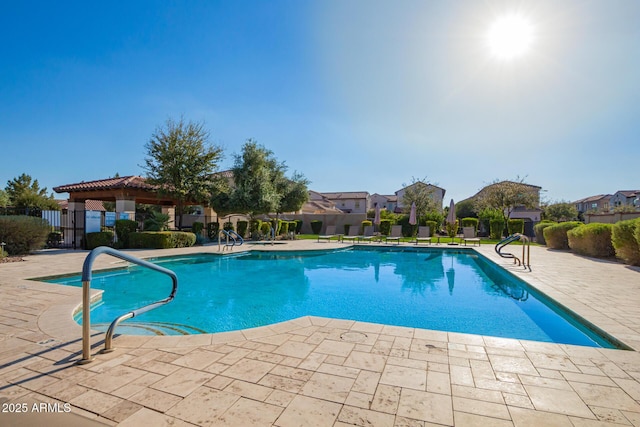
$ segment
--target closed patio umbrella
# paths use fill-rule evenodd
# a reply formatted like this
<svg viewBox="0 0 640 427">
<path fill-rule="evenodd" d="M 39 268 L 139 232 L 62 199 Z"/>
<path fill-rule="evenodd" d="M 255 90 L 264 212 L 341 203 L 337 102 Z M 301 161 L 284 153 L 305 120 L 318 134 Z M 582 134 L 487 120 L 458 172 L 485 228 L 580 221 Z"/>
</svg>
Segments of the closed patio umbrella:
<svg viewBox="0 0 640 427">
<path fill-rule="evenodd" d="M 450 224 L 455 227 L 456 223 L 455 206 L 454 201 L 455 200 L 451 199 L 449 207 L 449 210 L 446 221 L 449 225 Z M 458 244 L 453 241 L 448 244 Z"/>
<path fill-rule="evenodd" d="M 416 206 L 414 201 L 411 206 L 411 208 L 409 218 L 409 224 L 411 225 L 415 225 L 417 224 L 416 213 Z"/>
<path fill-rule="evenodd" d="M 381 220 L 380 215 L 380 208 L 378 203 L 376 203 L 375 206 L 375 213 L 373 223 L 376 227 L 377 229 L 380 224 Z"/>
</svg>

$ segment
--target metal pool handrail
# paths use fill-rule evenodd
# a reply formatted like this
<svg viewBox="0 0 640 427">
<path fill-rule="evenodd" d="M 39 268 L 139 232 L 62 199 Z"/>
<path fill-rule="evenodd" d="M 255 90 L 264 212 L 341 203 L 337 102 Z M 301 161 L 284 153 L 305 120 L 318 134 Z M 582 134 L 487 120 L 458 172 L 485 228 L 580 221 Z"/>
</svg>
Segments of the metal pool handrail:
<svg viewBox="0 0 640 427">
<path fill-rule="evenodd" d="M 82 272 L 83 294 L 83 354 L 82 359 L 77 363 L 82 364 L 91 362 L 93 360 L 90 353 L 90 286 L 92 275 L 92 267 L 93 263 L 98 256 L 104 253 L 140 266 L 148 268 L 170 276 L 172 281 L 173 286 L 170 295 L 166 298 L 147 305 L 117 317 L 110 325 L 105 336 L 105 347 L 103 352 L 108 352 L 113 351 L 112 346 L 112 340 L 115 328 L 121 321 L 132 318 L 136 316 L 168 303 L 173 300 L 177 291 L 178 281 L 177 275 L 173 271 L 140 259 L 109 247 L 102 246 L 92 250 L 85 259 Z"/>
</svg>

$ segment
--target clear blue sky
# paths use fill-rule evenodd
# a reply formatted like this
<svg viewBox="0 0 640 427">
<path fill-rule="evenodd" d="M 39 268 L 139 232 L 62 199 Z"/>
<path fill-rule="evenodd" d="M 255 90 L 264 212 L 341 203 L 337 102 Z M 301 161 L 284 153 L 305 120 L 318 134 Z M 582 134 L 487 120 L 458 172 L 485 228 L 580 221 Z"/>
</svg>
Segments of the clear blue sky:
<svg viewBox="0 0 640 427">
<path fill-rule="evenodd" d="M 155 128 L 171 117 L 204 122 L 213 143 L 224 147 L 225 157 L 220 169 L 227 169 L 246 138 L 253 138 L 312 181 L 310 188 L 320 191 L 365 191 L 390 194 L 419 177 L 447 189 L 446 200 L 467 198 L 493 180 L 525 177 L 527 183 L 542 186 L 547 200 L 568 200 L 640 187 L 640 0 L 377 1 L 206 1 L 39 2 L 3 1 L 0 17 L 0 188 L 24 171 L 47 187 L 120 175 L 143 174 L 144 147 Z M 524 15 L 535 30 L 530 50 L 510 62 L 492 57 L 484 37 L 495 18 L 507 13 Z"/>
</svg>

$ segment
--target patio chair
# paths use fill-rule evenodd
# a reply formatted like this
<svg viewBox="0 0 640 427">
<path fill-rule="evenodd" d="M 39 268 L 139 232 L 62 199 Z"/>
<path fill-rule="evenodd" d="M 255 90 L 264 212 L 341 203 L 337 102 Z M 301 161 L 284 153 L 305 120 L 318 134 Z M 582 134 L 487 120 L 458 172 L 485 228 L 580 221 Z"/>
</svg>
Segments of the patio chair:
<svg viewBox="0 0 640 427">
<path fill-rule="evenodd" d="M 359 235 L 358 233 L 359 229 L 359 227 L 355 225 L 351 225 L 353 226 L 350 226 L 348 234 L 342 236 L 342 240 L 343 242 L 346 240 L 350 240 L 354 242 L 358 239 Z"/>
<path fill-rule="evenodd" d="M 402 236 L 402 226 L 400 225 L 392 225 L 390 235 L 385 237 L 385 242 L 388 242 L 389 240 L 393 241 L 397 241 L 398 245 L 400 242 L 400 240 Z"/>
<path fill-rule="evenodd" d="M 480 247 L 480 238 L 476 236 L 476 232 L 475 227 L 463 227 L 463 234 L 462 238 L 461 238 L 465 246 L 469 241 L 475 245 L 476 242 Z"/>
<path fill-rule="evenodd" d="M 318 235 L 318 241 L 319 243 L 321 239 L 326 240 L 330 242 L 333 237 L 337 237 L 339 241 L 340 239 L 340 235 L 335 233 L 336 229 L 336 225 L 329 225 L 326 227 L 325 234 L 323 235 Z"/>
<path fill-rule="evenodd" d="M 432 240 L 430 232 L 430 227 L 428 226 L 419 226 L 418 230 L 418 234 L 416 238 L 415 239 L 415 243 L 416 245 L 421 242 L 425 242 L 431 245 L 432 241 Z"/>
<path fill-rule="evenodd" d="M 374 234 L 374 227 L 372 226 L 365 226 L 364 228 L 364 232 L 362 236 L 358 236 L 358 241 L 368 241 L 369 243 L 376 237 Z"/>
</svg>

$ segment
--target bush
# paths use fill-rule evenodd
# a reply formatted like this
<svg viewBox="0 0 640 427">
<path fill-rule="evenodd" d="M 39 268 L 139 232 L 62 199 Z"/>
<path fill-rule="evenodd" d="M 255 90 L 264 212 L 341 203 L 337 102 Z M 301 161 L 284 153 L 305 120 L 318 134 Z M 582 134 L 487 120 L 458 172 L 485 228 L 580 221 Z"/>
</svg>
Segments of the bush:
<svg viewBox="0 0 640 427">
<path fill-rule="evenodd" d="M 435 234 L 437 230 L 437 223 L 434 221 L 426 221 L 426 224 L 424 224 L 430 228 L 430 235 L 431 237 L 435 236 Z"/>
<path fill-rule="evenodd" d="M 534 226 L 534 231 L 536 238 L 536 242 L 543 245 L 546 245 L 546 242 L 544 238 L 543 230 L 547 227 L 557 224 L 556 222 L 548 221 L 547 222 L 546 220 L 539 223 Z"/>
<path fill-rule="evenodd" d="M 249 229 L 250 235 L 252 239 L 256 240 L 258 239 L 261 232 L 262 222 L 262 220 L 258 219 L 254 219 L 250 221 L 249 225 Z"/>
<path fill-rule="evenodd" d="M 247 229 L 249 224 L 248 221 L 247 221 L 241 220 L 243 221 L 237 221 L 237 233 L 240 237 L 244 238 L 246 235 Z"/>
<path fill-rule="evenodd" d="M 117 238 L 123 248 L 127 248 L 130 247 L 129 236 L 132 233 L 136 232 L 138 225 L 136 221 L 125 219 L 115 220 L 115 230 Z"/>
<path fill-rule="evenodd" d="M 612 230 L 612 243 L 615 250 L 616 257 L 620 258 L 627 264 L 640 266 L 640 219 L 634 219 L 632 220 L 626 220 L 615 223 Z"/>
<path fill-rule="evenodd" d="M 612 245 L 612 224 L 592 223 L 591 224 L 581 225 L 572 229 L 567 232 L 568 242 L 570 249 L 578 254 L 595 257 L 610 257 L 614 255 L 615 251 Z"/>
<path fill-rule="evenodd" d="M 320 220 L 313 220 L 310 222 L 311 230 L 312 228 L 312 233 L 317 235 L 321 233 L 320 232 L 322 228 L 322 221 Z"/>
<path fill-rule="evenodd" d="M 289 233 L 297 234 L 297 230 L 296 232 L 297 226 L 297 222 L 295 221 L 289 221 L 289 225 L 288 229 Z"/>
<path fill-rule="evenodd" d="M 295 220 L 296 226 L 295 230 L 296 234 L 298 234 L 300 233 L 302 228 L 303 222 L 302 220 Z"/>
<path fill-rule="evenodd" d="M 97 247 L 102 246 L 111 246 L 113 241 L 113 232 L 109 231 L 104 231 L 100 232 L 86 233 L 86 249 L 91 250 Z"/>
<path fill-rule="evenodd" d="M 280 226 L 280 234 L 283 235 L 287 235 L 289 230 L 289 222 L 287 221 L 281 221 Z"/>
<path fill-rule="evenodd" d="M 48 235 L 46 244 L 50 247 L 58 247 L 61 243 L 63 239 L 63 235 L 61 232 L 55 231 L 54 232 L 50 232 Z"/>
<path fill-rule="evenodd" d="M 10 255 L 21 255 L 30 253 L 30 252 L 44 247 L 51 229 L 51 227 L 47 221 L 41 218 L 25 216 L 0 216 L 0 241 L 6 242 L 5 251 Z"/>
<path fill-rule="evenodd" d="M 351 227 L 351 225 L 349 224 L 344 224 L 344 235 L 349 235 L 349 231 Z"/>
<path fill-rule="evenodd" d="M 188 232 L 171 232 L 167 231 L 161 232 L 150 232 L 146 231 L 142 232 L 131 233 L 130 238 L 130 243 L 132 248 L 159 249 L 163 249 L 185 247 L 193 246 L 195 244 L 196 238 L 195 234 Z"/>
<path fill-rule="evenodd" d="M 380 223 L 380 233 L 383 235 L 387 235 L 387 237 L 390 233 L 392 222 L 391 220 L 387 219 L 382 219 Z"/>
<path fill-rule="evenodd" d="M 168 230 L 168 226 L 170 219 L 169 215 L 154 211 L 150 215 L 144 222 L 143 227 L 145 231 L 163 231 Z"/>
<path fill-rule="evenodd" d="M 504 230 L 504 220 L 501 218 L 494 218 L 489 220 L 490 232 L 490 238 L 493 239 L 502 239 Z"/>
<path fill-rule="evenodd" d="M 518 233 L 522 234 L 523 232 L 524 234 L 524 220 L 522 219 L 509 219 L 508 222 L 508 231 L 510 235 Z"/>
<path fill-rule="evenodd" d="M 567 234 L 568 231 L 581 225 L 584 225 L 580 222 L 574 221 L 572 222 L 565 222 L 552 225 L 544 229 L 544 238 L 546 242 L 547 247 L 554 249 L 569 249 L 568 239 Z"/>
<path fill-rule="evenodd" d="M 271 228 L 271 222 L 265 221 L 266 222 L 262 222 L 261 227 L 261 229 L 260 229 L 263 236 L 269 236 L 270 238 Z"/>
<path fill-rule="evenodd" d="M 217 222 L 207 223 L 207 235 L 209 239 L 217 239 L 217 237 L 219 230 L 219 223 Z"/>
<path fill-rule="evenodd" d="M 461 223 L 463 228 L 466 227 L 474 227 L 474 228 L 477 233 L 479 223 L 479 219 L 471 217 L 461 218 Z"/>
<path fill-rule="evenodd" d="M 446 230 L 447 234 L 450 238 L 454 238 L 456 236 L 459 226 L 458 220 L 456 220 L 456 222 L 452 224 L 453 223 L 447 222 L 446 225 Z"/>
<path fill-rule="evenodd" d="M 223 224 L 223 229 L 227 231 L 235 231 L 235 229 L 233 223 L 230 221 L 228 221 Z"/>
<path fill-rule="evenodd" d="M 196 236 L 200 236 L 204 228 L 204 223 L 195 221 L 192 226 L 192 231 Z"/>
<path fill-rule="evenodd" d="M 272 221 L 272 225 L 275 231 L 275 235 L 280 235 L 283 221 L 280 219 L 273 219 Z"/>
</svg>

